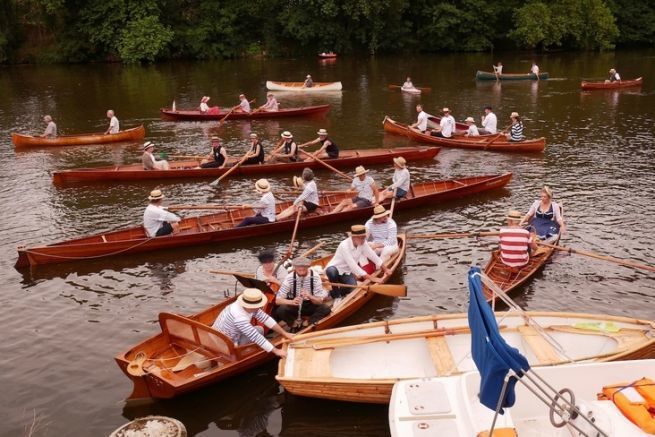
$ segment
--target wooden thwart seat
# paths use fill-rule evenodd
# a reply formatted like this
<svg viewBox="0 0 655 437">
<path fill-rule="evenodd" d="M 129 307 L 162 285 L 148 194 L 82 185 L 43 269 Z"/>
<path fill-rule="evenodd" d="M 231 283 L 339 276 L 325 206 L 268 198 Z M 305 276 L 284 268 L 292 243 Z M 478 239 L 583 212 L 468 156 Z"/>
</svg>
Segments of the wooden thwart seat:
<svg viewBox="0 0 655 437">
<path fill-rule="evenodd" d="M 426 339 L 431 356 L 439 376 L 443 376 L 452 374 L 457 369 L 451 352 L 446 339 L 444 336 L 438 336 L 436 337 L 430 337 Z"/>
<path fill-rule="evenodd" d="M 553 364 L 561 362 L 562 359 L 553 346 L 532 326 L 519 326 L 518 330 L 522 337 L 527 343 L 539 361 L 540 364 Z"/>
</svg>

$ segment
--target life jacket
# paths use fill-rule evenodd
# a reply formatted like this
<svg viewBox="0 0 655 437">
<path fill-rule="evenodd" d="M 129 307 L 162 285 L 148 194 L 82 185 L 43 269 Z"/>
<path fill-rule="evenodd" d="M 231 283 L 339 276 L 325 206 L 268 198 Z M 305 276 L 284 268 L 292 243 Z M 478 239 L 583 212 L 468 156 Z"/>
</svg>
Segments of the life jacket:
<svg viewBox="0 0 655 437">
<path fill-rule="evenodd" d="M 645 432 L 651 434 L 655 434 L 655 382 L 647 378 L 643 378 L 632 383 L 625 383 L 608 386 L 603 387 L 602 392 L 598 396 L 599 400 L 611 400 L 623 414 L 629 420 Z"/>
<path fill-rule="evenodd" d="M 293 274 L 293 285 L 292 290 L 287 293 L 287 299 L 292 300 L 297 296 L 297 281 L 296 283 L 297 275 L 295 271 Z M 314 285 L 313 278 L 314 274 L 313 270 L 309 269 L 310 285 L 310 291 L 311 295 L 314 295 Z"/>
</svg>

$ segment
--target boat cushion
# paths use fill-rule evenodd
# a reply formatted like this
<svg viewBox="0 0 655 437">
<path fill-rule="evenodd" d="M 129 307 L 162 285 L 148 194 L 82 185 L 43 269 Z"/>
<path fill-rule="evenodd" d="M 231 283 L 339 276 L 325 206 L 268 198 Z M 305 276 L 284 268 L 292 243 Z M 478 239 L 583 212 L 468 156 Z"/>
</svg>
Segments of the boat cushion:
<svg viewBox="0 0 655 437">
<path fill-rule="evenodd" d="M 421 380 L 405 385 L 405 392 L 410 412 L 414 415 L 423 415 L 446 414 L 451 412 L 452 408 L 450 404 L 448 394 L 443 383 L 439 381 L 425 380 Z"/>
</svg>

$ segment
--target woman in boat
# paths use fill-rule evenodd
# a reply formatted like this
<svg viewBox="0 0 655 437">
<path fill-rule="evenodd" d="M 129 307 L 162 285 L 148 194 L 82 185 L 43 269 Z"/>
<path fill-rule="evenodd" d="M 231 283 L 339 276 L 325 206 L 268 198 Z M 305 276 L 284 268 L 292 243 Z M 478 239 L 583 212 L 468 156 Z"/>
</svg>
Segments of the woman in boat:
<svg viewBox="0 0 655 437">
<path fill-rule="evenodd" d="M 255 203 L 252 207 L 256 214 L 253 216 L 244 218 L 236 227 L 241 227 L 253 225 L 273 223 L 276 218 L 276 200 L 271 190 L 269 182 L 265 179 L 259 179 L 255 184 L 255 188 L 256 192 L 262 195 L 259 201 Z"/>
<path fill-rule="evenodd" d="M 464 120 L 468 127 L 468 130 L 463 134 L 468 137 L 473 136 L 479 136 L 480 134 L 478 129 L 476 125 L 475 126 L 475 121 L 473 117 L 468 117 Z"/>
<path fill-rule="evenodd" d="M 510 210 L 506 218 L 507 226 L 500 228 L 500 260 L 508 267 L 520 268 L 529 263 L 530 256 L 530 250 L 535 251 L 537 247 L 534 234 L 520 226 L 521 218 L 520 212 L 515 210 Z"/>
<path fill-rule="evenodd" d="M 373 178 L 367 175 L 368 171 L 364 166 L 358 166 L 355 170 L 355 176 L 351 184 L 351 189 L 357 192 L 356 196 L 351 199 L 344 199 L 331 211 L 334 213 L 338 213 L 344 211 L 349 211 L 358 208 L 364 208 L 377 205 L 377 200 L 379 197 L 379 190 Z"/>
<path fill-rule="evenodd" d="M 621 81 L 621 78 L 617 71 L 613 68 L 609 70 L 609 79 L 605 80 L 605 83 L 609 83 L 619 81 Z"/>
<path fill-rule="evenodd" d="M 392 184 L 385 189 L 381 190 L 378 198 L 378 202 L 381 203 L 386 199 L 394 197 L 394 191 L 396 199 L 400 200 L 406 197 L 410 189 L 410 173 L 406 167 L 406 161 L 402 156 L 393 158 L 394 173 L 392 179 Z"/>
<path fill-rule="evenodd" d="M 155 146 L 152 142 L 149 141 L 144 144 L 143 148 L 144 152 L 142 156 L 142 162 L 144 170 L 169 170 L 169 165 L 168 161 L 164 160 L 156 160 L 153 154 Z"/>
<path fill-rule="evenodd" d="M 56 138 L 57 136 L 57 127 L 55 123 L 50 115 L 45 115 L 43 119 L 47 126 L 44 132 L 41 136 L 41 137 L 46 138 Z"/>
<path fill-rule="evenodd" d="M 279 109 L 279 105 L 276 99 L 272 93 L 268 93 L 267 98 L 267 102 L 263 105 L 258 108 L 258 110 L 268 112 L 277 112 Z"/>
<path fill-rule="evenodd" d="M 284 131 L 281 135 L 282 144 L 274 150 L 271 153 L 268 163 L 285 162 L 296 162 L 301 161 L 297 144 L 293 140 L 293 135 L 288 131 Z"/>
<path fill-rule="evenodd" d="M 161 190 L 153 190 L 148 198 L 150 202 L 144 212 L 143 220 L 146 233 L 149 238 L 157 237 L 172 234 L 176 234 L 179 230 L 180 217 L 172 213 L 165 210 L 161 205 L 164 196 Z"/>
<path fill-rule="evenodd" d="M 322 128 L 317 132 L 318 138 L 308 142 L 298 145 L 299 148 L 303 148 L 307 146 L 318 144 L 320 143 L 321 147 L 317 151 L 312 153 L 313 156 L 322 159 L 335 159 L 339 157 L 339 149 L 337 145 L 328 137 L 328 132 Z M 309 157 L 304 161 L 309 161 L 313 160 L 313 158 Z"/>
<path fill-rule="evenodd" d="M 291 205 L 275 217 L 278 221 L 283 220 L 297 213 L 299 209 L 303 211 L 303 213 L 313 213 L 319 206 L 319 200 L 318 191 L 313 172 L 310 168 L 304 168 L 302 174 L 302 178 L 298 178 L 294 176 L 293 180 L 295 188 L 303 188 L 302 192 Z"/>
<path fill-rule="evenodd" d="M 412 82 L 410 77 L 408 76 L 403 84 L 401 88 L 404 89 L 409 89 L 414 90 L 415 88 Z"/>
<path fill-rule="evenodd" d="M 239 96 L 240 102 L 236 110 L 235 111 L 237 112 L 250 113 L 251 111 L 250 103 L 249 102 L 244 94 L 240 94 Z"/>
<path fill-rule="evenodd" d="M 510 116 L 511 122 L 510 131 L 506 135 L 507 139 L 511 142 L 522 142 L 525 138 L 523 134 L 524 128 L 523 124 L 519 115 L 517 112 L 512 112 Z"/>
<path fill-rule="evenodd" d="M 257 133 L 251 133 L 250 135 L 251 145 L 250 149 L 247 153 L 246 160 L 244 161 L 244 165 L 260 164 L 264 163 L 265 158 L 265 154 L 263 146 L 259 140 Z"/>
<path fill-rule="evenodd" d="M 222 145 L 219 137 L 215 136 L 211 137 L 212 145 L 212 149 L 206 159 L 201 163 L 200 168 L 224 168 L 227 163 L 227 158 L 228 158 L 226 150 Z"/>
<path fill-rule="evenodd" d="M 310 88 L 314 86 L 314 84 L 311 75 L 307 74 L 306 79 L 304 82 L 302 87 L 305 88 Z"/>
<path fill-rule="evenodd" d="M 276 269 L 275 256 L 275 252 L 272 250 L 263 250 L 258 256 L 258 261 L 260 262 L 260 266 L 256 269 L 255 276 L 256 279 L 266 282 L 269 287 L 273 287 L 276 292 L 288 274 L 284 266 L 278 265 Z"/>
<path fill-rule="evenodd" d="M 216 106 L 212 107 L 208 107 L 208 102 L 211 98 L 208 96 L 203 96 L 201 100 L 200 107 L 200 112 L 207 114 L 215 115 L 220 113 L 220 108 Z"/>
<path fill-rule="evenodd" d="M 110 109 L 110 110 L 107 111 L 106 116 L 110 119 L 110 123 L 107 130 L 106 130 L 105 134 L 115 134 L 119 133 L 120 130 L 120 126 L 119 121 L 115 115 L 114 111 Z"/>
<path fill-rule="evenodd" d="M 552 201 L 553 194 L 551 189 L 545 185 L 541 191 L 540 200 L 537 200 L 533 203 L 528 212 L 521 221 L 521 225 L 529 224 L 535 228 L 536 235 L 540 240 L 549 241 L 555 241 L 558 239 L 560 232 L 565 232 L 566 228 L 562 213 L 561 206 L 556 202 Z"/>
</svg>

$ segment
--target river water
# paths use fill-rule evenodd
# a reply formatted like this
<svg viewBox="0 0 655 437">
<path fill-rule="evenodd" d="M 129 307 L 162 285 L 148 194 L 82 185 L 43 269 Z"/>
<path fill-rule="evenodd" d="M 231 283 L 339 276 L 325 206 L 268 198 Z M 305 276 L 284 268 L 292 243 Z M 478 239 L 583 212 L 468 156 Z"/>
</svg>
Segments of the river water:
<svg viewBox="0 0 655 437">
<path fill-rule="evenodd" d="M 473 80 L 476 69 L 489 70 L 492 63 L 501 59 L 507 72 L 527 72 L 532 58 L 526 54 L 417 56 L 338 59 L 327 64 L 315 59 L 225 61 L 213 63 L 176 63 L 139 67 L 112 65 L 4 67 L 0 71 L 0 200 L 3 206 L 0 312 L 3 336 L 0 346 L 0 435 L 25 435 L 34 423 L 37 436 L 69 436 L 106 435 L 124 422 L 146 414 L 165 414 L 182 420 L 192 435 L 387 436 L 387 407 L 301 399 L 287 394 L 274 382 L 275 364 L 265 366 L 233 379 L 172 401 L 125 403 L 132 385 L 113 362 L 113 356 L 158 331 L 158 312 L 194 313 L 221 299 L 234 280 L 207 273 L 210 268 L 255 269 L 257 253 L 265 247 L 286 248 L 291 235 L 271 235 L 261 239 L 18 271 L 13 268 L 17 246 L 47 243 L 140 223 L 148 192 L 160 186 L 172 203 L 238 202 L 254 200 L 253 179 L 232 178 L 217 190 L 198 180 L 161 183 L 52 186 L 50 172 L 59 169 L 138 162 L 141 144 L 76 147 L 15 152 L 10 140 L 11 131 L 41 133 L 43 114 L 53 114 L 61 134 L 105 130 L 104 111 L 113 107 L 125 128 L 145 123 L 148 139 L 168 154 L 206 154 L 210 135 L 219 134 L 234 154 L 244 153 L 248 132 L 258 132 L 269 146 L 283 130 L 291 130 L 298 141 L 313 139 L 318 128 L 326 128 L 342 149 L 406 146 L 408 139 L 384 135 L 381 122 L 386 114 L 406 123 L 415 119 L 414 105 L 421 101 L 430 114 L 447 105 L 459 121 L 471 115 L 478 119 L 485 104 L 494 105 L 502 127 L 513 110 L 523 114 L 528 137 L 548 137 L 544 155 L 518 155 L 443 149 L 434 162 L 411 163 L 414 181 L 508 172 L 515 174 L 507 189 L 395 214 L 399 227 L 414 232 L 496 230 L 510 206 L 525 212 L 547 183 L 564 206 L 568 230 L 562 244 L 646 263 L 655 262 L 651 233 L 655 226 L 655 50 L 613 53 L 553 54 L 536 58 L 543 71 L 550 71 L 551 81 L 484 84 Z M 655 319 L 655 275 L 583 257 L 558 254 L 515 298 L 523 307 L 533 310 L 579 311 Z M 397 279 L 409 286 L 408 299 L 376 298 L 350 321 L 357 322 L 467 310 L 466 272 L 471 263 L 484 265 L 495 242 L 468 240 L 412 241 Z M 309 72 L 316 81 L 342 80 L 344 92 L 318 96 L 277 95 L 283 107 L 330 102 L 332 110 L 324 117 L 226 123 L 218 130 L 215 123 L 175 123 L 161 121 L 157 110 L 175 100 L 178 108 L 196 106 L 203 95 L 211 95 L 210 104 L 235 105 L 240 91 L 263 104 L 266 80 L 301 80 Z M 580 78 L 601 78 L 612 65 L 626 78 L 644 75 L 644 87 L 619 91 L 580 92 Z M 302 249 L 325 241 L 321 255 L 327 255 L 345 235 L 346 223 L 299 232 Z M 417 86 L 432 86 L 432 93 L 416 97 L 389 90 L 387 84 L 400 84 L 409 73 Z M 332 173 L 318 171 L 319 186 L 341 190 L 345 184 Z M 370 173 L 380 184 L 389 182 L 392 168 L 376 167 Z M 290 175 L 270 175 L 273 186 L 290 186 Z"/>
</svg>

